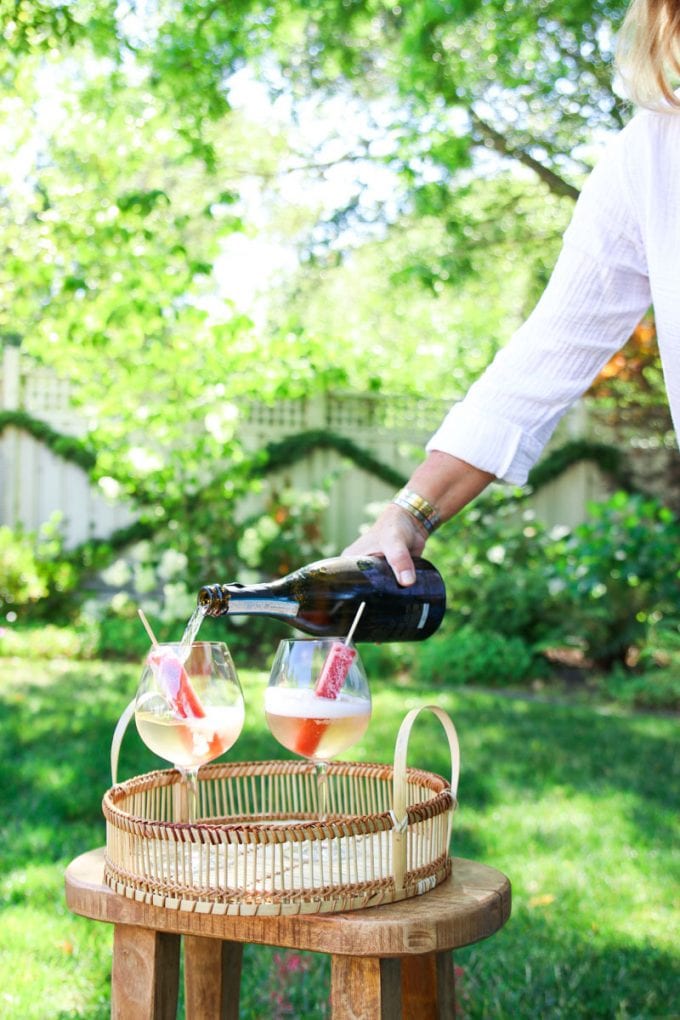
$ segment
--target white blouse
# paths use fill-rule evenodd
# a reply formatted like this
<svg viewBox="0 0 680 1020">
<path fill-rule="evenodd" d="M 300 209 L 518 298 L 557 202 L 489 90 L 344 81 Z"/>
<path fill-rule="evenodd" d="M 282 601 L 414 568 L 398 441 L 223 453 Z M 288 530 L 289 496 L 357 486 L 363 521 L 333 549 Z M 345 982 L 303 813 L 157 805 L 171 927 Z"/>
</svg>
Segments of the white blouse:
<svg viewBox="0 0 680 1020">
<path fill-rule="evenodd" d="M 610 143 L 585 185 L 564 238 L 563 247 L 547 288 L 533 312 L 459 404 L 454 405 L 426 448 L 447 452 L 512 483 L 523 484 L 562 415 L 584 392 L 615 351 L 622 347 L 648 308 L 653 304 L 666 387 L 676 433 L 680 433 L 680 114 L 644 112 L 638 113 Z"/>
</svg>

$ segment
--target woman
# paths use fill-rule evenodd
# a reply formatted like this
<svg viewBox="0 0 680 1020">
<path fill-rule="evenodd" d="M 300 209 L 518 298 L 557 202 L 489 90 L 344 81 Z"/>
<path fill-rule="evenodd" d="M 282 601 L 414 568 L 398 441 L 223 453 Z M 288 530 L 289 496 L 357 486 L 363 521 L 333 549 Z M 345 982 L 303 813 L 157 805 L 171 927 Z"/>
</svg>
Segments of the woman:
<svg viewBox="0 0 680 1020">
<path fill-rule="evenodd" d="M 635 0 L 628 12 L 620 36 L 618 64 L 630 96 L 643 110 L 613 139 L 583 189 L 550 282 L 532 314 L 460 403 L 454 406 L 427 446 L 428 456 L 371 528 L 345 550 L 349 555 L 384 554 L 402 585 L 414 583 L 412 556 L 420 554 L 429 535 L 497 478 L 522 485 L 563 413 L 580 397 L 613 353 L 623 345 L 649 306 L 653 304 L 668 398 L 676 432 L 680 425 L 680 98 L 672 91 L 672 79 L 680 74 L 680 0 Z"/>
</svg>

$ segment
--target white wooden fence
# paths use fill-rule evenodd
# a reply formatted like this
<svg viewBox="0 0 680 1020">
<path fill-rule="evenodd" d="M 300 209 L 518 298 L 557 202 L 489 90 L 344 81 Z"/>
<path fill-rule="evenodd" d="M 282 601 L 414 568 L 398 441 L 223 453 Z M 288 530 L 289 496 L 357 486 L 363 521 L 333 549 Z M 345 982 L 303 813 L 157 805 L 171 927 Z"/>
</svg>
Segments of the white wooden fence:
<svg viewBox="0 0 680 1020">
<path fill-rule="evenodd" d="M 437 426 L 447 408 L 447 402 L 378 395 L 328 394 L 317 398 L 269 405 L 253 404 L 243 408 L 241 439 L 249 449 L 257 450 L 269 442 L 311 429 L 324 429 L 347 437 L 383 462 L 407 475 L 421 458 L 423 445 Z M 85 471 L 55 455 L 48 447 L 19 428 L 10 425 L 0 435 L 0 524 L 35 531 L 57 511 L 61 514 L 66 544 L 71 548 L 89 537 L 104 537 L 135 519 L 131 506 L 110 500 L 90 483 Z M 367 516 L 367 506 L 390 499 L 394 488 L 350 463 L 333 450 L 315 450 L 306 459 L 267 478 L 259 495 L 251 497 L 239 509 L 242 517 L 262 506 L 272 488 L 314 491 L 332 477 L 323 527 L 329 548 L 340 549 L 355 536 Z M 80 436 L 86 432 L 87 424 L 71 407 L 69 383 L 27 359 L 17 347 L 5 347 L 0 365 L 0 410 L 22 410 L 65 435 Z M 590 464 L 579 464 L 539 492 L 532 503 L 538 515 L 549 524 L 573 524 L 583 518 L 587 502 L 607 494 L 600 473 Z M 583 434 L 584 422 L 579 409 L 562 424 L 560 441 Z"/>
</svg>

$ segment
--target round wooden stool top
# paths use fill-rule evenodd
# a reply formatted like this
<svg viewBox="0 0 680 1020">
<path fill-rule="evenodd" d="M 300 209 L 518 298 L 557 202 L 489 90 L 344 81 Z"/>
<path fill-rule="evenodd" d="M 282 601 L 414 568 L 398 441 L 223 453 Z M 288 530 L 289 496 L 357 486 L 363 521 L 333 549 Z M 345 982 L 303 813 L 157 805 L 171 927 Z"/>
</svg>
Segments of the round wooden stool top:
<svg viewBox="0 0 680 1020">
<path fill-rule="evenodd" d="M 393 957 L 417 955 L 455 949 L 489 937 L 502 927 L 510 915 L 511 896 L 509 879 L 497 869 L 466 859 L 452 858 L 452 876 L 433 890 L 421 896 L 396 903 L 342 913 L 264 917 L 252 916 L 232 916 L 169 909 L 155 906 L 119 895 L 103 884 L 104 848 L 82 854 L 68 866 L 65 877 L 67 905 L 72 912 L 96 920 L 178 934 L 200 936 L 242 943 L 253 943 L 355 957 Z"/>
</svg>

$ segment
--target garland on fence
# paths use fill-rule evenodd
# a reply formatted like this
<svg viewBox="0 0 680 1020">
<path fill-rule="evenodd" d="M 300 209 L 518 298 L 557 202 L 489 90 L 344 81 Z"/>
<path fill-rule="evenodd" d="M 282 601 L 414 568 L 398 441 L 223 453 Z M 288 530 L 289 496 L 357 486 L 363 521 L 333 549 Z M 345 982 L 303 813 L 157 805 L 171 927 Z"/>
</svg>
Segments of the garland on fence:
<svg viewBox="0 0 680 1020">
<path fill-rule="evenodd" d="M 401 488 L 407 480 L 406 476 L 397 470 L 379 460 L 345 436 L 320 429 L 310 430 L 287 437 L 281 441 L 268 443 L 263 450 L 264 456 L 252 466 L 251 473 L 258 477 L 262 477 L 292 465 L 302 460 L 315 449 L 330 449 L 347 458 L 356 466 L 396 488 Z"/>
<path fill-rule="evenodd" d="M 535 491 L 562 475 L 569 467 L 584 461 L 590 461 L 613 479 L 617 486 L 628 492 L 638 491 L 626 463 L 626 459 L 621 450 L 614 446 L 582 439 L 568 442 L 551 452 L 529 472 L 528 483 Z"/>
<path fill-rule="evenodd" d="M 252 459 L 246 470 L 251 477 L 264 477 L 299 462 L 316 449 L 333 450 L 367 472 L 398 489 L 406 483 L 406 476 L 394 468 L 384 463 L 346 437 L 336 433 L 317 429 L 302 432 L 268 444 Z M 567 443 L 553 451 L 530 471 L 528 482 L 534 492 L 554 480 L 570 467 L 582 461 L 591 461 L 614 480 L 625 491 L 635 490 L 623 453 L 614 446 L 576 439 Z M 45 423 L 22 411 L 0 411 L 0 436 L 8 425 L 23 429 L 45 445 L 61 458 L 76 464 L 91 476 L 97 456 L 87 444 L 76 438 L 60 434 Z M 106 538 L 88 540 L 66 554 L 68 559 L 85 567 L 97 567 L 106 555 L 153 534 L 154 522 L 141 520 L 116 531 Z"/>
<path fill-rule="evenodd" d="M 87 444 L 75 437 L 64 435 L 54 430 L 46 423 L 33 417 L 26 412 L 19 410 L 0 411 L 0 436 L 7 427 L 13 426 L 27 432 L 63 459 L 78 465 L 89 475 L 95 466 L 96 460 L 96 454 Z"/>
</svg>

